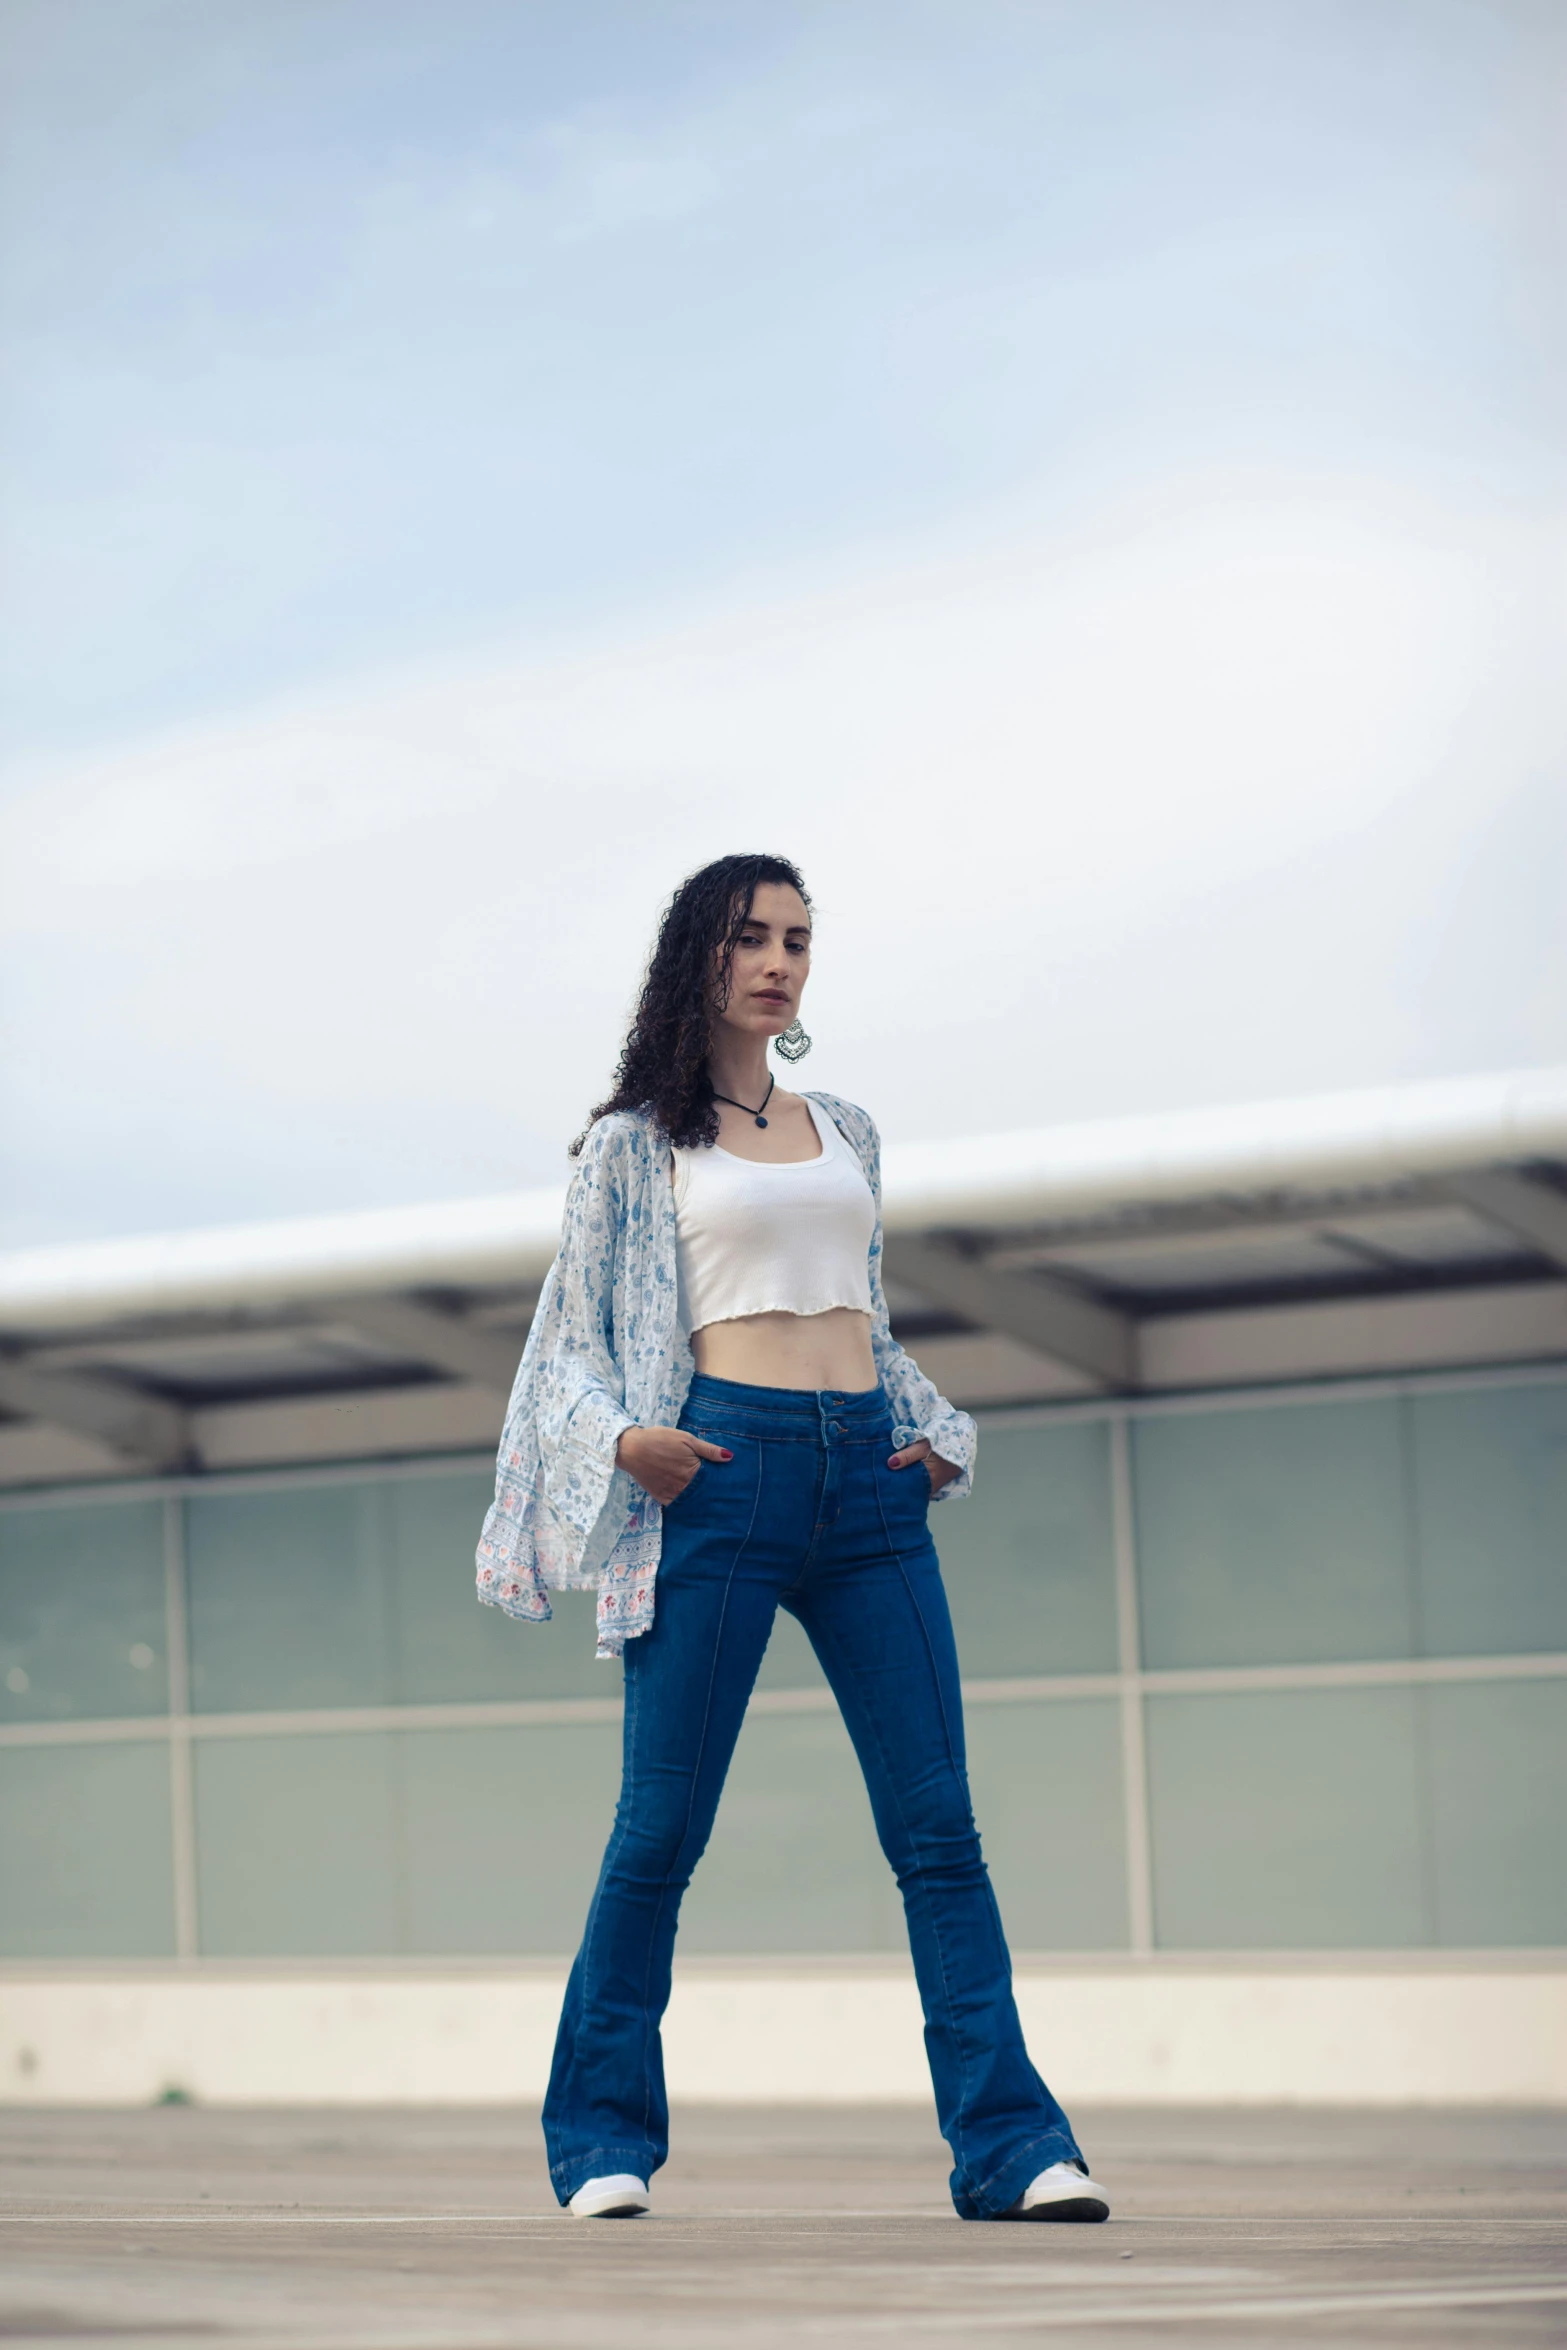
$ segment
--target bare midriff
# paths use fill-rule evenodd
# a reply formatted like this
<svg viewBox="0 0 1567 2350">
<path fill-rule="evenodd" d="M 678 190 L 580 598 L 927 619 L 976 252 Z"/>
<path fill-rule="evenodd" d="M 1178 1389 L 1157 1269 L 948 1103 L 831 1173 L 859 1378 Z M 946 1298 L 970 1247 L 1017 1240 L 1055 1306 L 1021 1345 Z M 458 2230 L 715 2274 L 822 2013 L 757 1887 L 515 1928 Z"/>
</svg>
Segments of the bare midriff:
<svg viewBox="0 0 1567 2350">
<path fill-rule="evenodd" d="M 769 1312 L 714 1322 L 693 1333 L 691 1341 L 696 1368 L 701 1374 L 744 1384 L 788 1389 L 866 1392 L 878 1384 L 870 1340 L 870 1316 L 853 1308 L 835 1307 L 815 1315 Z"/>
</svg>

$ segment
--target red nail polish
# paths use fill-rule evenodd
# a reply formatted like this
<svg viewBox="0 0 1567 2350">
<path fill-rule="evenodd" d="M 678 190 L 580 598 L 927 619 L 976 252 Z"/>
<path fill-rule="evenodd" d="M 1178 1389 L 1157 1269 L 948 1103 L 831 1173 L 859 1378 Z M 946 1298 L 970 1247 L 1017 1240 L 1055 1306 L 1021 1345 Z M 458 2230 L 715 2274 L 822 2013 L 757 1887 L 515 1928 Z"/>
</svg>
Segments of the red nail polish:
<svg viewBox="0 0 1567 2350">
<path fill-rule="evenodd" d="M 902 1464 L 896 1456 L 889 1456 L 888 1463 L 889 1468 L 896 1470 L 900 1468 Z"/>
<path fill-rule="evenodd" d="M 721 1448 L 721 1458 L 726 1461 L 732 1460 L 733 1456 L 732 1451 Z"/>
</svg>

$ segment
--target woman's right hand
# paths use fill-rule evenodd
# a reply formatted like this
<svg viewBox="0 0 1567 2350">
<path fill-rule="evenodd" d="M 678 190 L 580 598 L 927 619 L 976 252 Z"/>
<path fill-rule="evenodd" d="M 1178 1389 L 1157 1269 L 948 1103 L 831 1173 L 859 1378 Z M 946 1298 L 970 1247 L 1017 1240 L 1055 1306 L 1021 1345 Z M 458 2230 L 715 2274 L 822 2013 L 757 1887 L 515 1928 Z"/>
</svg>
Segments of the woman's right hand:
<svg viewBox="0 0 1567 2350">
<path fill-rule="evenodd" d="M 622 1432 L 616 1447 L 616 1464 L 636 1480 L 663 1506 L 672 1503 L 692 1481 L 702 1460 L 725 1462 L 733 1457 L 730 1451 L 675 1427 L 631 1427 Z"/>
</svg>

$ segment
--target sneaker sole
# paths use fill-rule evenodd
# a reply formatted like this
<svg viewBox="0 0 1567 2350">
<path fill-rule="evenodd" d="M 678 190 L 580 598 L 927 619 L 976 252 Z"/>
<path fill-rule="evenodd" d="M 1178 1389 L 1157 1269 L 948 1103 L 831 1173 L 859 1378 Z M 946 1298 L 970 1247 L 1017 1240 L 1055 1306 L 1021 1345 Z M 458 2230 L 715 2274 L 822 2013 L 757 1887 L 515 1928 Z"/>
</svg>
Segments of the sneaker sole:
<svg viewBox="0 0 1567 2350">
<path fill-rule="evenodd" d="M 637 2201 L 623 2201 L 576 2213 L 576 2217 L 594 2219 L 623 2219 L 645 2216 L 649 2208 L 648 2204 Z"/>
<path fill-rule="evenodd" d="M 1010 2211 L 1003 2215 L 1006 2219 L 1026 2222 L 1075 2222 L 1096 2223 L 1108 2220 L 1109 2206 L 1104 2200 L 1091 2196 L 1069 2196 L 1056 2200 L 1037 2203 L 1029 2208 Z"/>
</svg>

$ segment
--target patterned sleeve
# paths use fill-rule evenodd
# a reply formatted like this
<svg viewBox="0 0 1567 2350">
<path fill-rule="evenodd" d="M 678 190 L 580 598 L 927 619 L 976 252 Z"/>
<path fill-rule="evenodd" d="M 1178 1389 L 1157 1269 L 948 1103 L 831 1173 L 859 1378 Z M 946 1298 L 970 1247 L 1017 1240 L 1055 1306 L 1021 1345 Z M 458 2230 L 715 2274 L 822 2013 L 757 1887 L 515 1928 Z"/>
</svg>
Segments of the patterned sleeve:
<svg viewBox="0 0 1567 2350">
<path fill-rule="evenodd" d="M 541 1350 L 537 1371 L 536 1414 L 545 1496 L 557 1525 L 586 1544 L 605 1508 L 616 1473 L 615 1450 L 620 1434 L 634 1422 L 624 1403 L 625 1377 L 615 1351 L 617 1285 L 621 1278 L 629 1168 L 627 1137 L 617 1121 L 606 1119 L 591 1129 L 567 1194 L 560 1251 L 556 1260 L 549 1345 Z"/>
<path fill-rule="evenodd" d="M 964 1497 L 970 1492 L 979 1432 L 972 1417 L 950 1405 L 891 1333 L 881 1273 L 883 1246 L 879 1135 L 873 1120 L 862 1109 L 829 1096 L 820 1097 L 860 1160 L 873 1196 L 876 1216 L 868 1263 L 872 1308 L 872 1348 L 879 1379 L 894 1417 L 894 1440 L 901 1448 L 923 1435 L 933 1451 L 960 1471 L 933 1496 L 937 1502 Z"/>
</svg>

